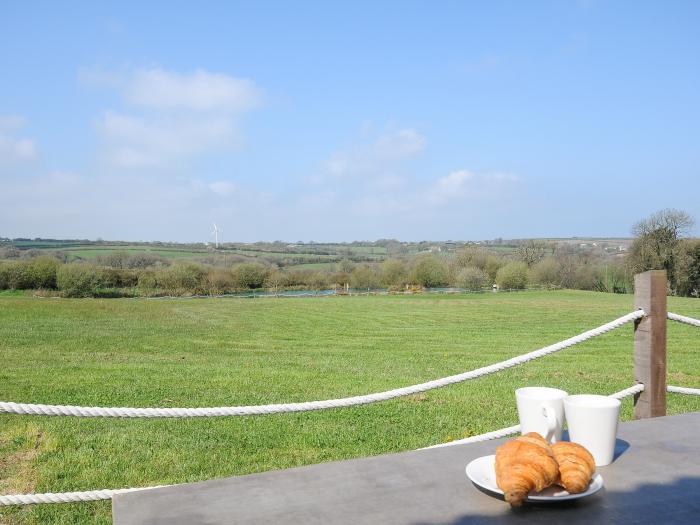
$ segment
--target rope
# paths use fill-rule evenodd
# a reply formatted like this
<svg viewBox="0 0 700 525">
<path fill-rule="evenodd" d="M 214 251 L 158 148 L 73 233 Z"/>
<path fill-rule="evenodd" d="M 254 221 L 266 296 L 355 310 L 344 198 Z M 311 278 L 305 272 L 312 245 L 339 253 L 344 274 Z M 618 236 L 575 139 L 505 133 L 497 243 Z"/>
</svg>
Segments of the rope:
<svg viewBox="0 0 700 525">
<path fill-rule="evenodd" d="M 165 487 L 166 485 L 139 488 L 107 489 L 78 492 L 31 494 L 0 495 L 0 506 L 37 504 L 48 503 L 65 503 L 94 501 L 111 499 L 115 495 L 138 491 Z"/>
<path fill-rule="evenodd" d="M 463 373 L 419 384 L 378 393 L 330 400 L 249 406 L 201 408 L 138 408 L 116 407 L 88 407 L 0 402 L 0 413 L 11 413 L 29 415 L 68 416 L 87 417 L 151 417 L 155 418 L 170 417 L 206 417 L 258 415 L 309 411 L 362 405 L 379 402 L 443 387 L 498 372 L 556 352 L 608 332 L 645 315 L 644 310 L 637 310 L 605 324 L 549 346 L 504 361 Z"/>
<path fill-rule="evenodd" d="M 700 389 L 683 387 L 667 385 L 667 391 L 673 393 L 700 396 Z"/>
<path fill-rule="evenodd" d="M 480 442 L 505 437 L 520 432 L 520 424 L 504 428 L 494 431 L 462 439 L 425 447 L 418 450 L 422 450 L 447 447 L 450 446 L 466 444 Z"/>
<path fill-rule="evenodd" d="M 160 485 L 150 487 L 115 489 L 108 489 L 79 492 L 32 494 L 0 495 L 0 506 L 48 503 L 62 503 L 92 501 L 110 499 L 115 495 L 136 491 L 167 487 L 173 485 Z M 509 427 L 459 440 L 423 448 L 418 450 L 423 450 L 479 442 L 505 437 L 520 432 L 520 424 Z M 643 384 L 638 384 L 609 396 L 620 399 L 641 391 L 645 388 Z"/>
<path fill-rule="evenodd" d="M 610 397 L 621 400 L 625 398 L 635 394 L 640 393 L 644 390 L 644 384 L 640 383 L 627 388 L 615 393 L 609 395 L 608 397 Z"/>
<path fill-rule="evenodd" d="M 457 445 L 481 442 L 508 436 L 520 432 L 520 425 L 513 426 L 504 428 L 494 431 L 462 439 L 426 447 L 419 450 L 447 447 Z M 637 384 L 607 396 L 620 400 L 640 392 L 644 390 L 644 384 Z"/>
<path fill-rule="evenodd" d="M 700 320 L 674 313 L 670 312 L 667 312 L 668 319 L 693 326 L 700 327 Z"/>
</svg>

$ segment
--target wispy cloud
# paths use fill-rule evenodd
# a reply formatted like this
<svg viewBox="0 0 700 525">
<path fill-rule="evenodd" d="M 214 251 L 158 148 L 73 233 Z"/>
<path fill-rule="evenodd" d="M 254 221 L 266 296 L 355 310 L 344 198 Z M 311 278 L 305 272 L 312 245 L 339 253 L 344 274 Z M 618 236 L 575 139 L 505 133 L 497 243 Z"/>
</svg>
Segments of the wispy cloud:
<svg viewBox="0 0 700 525">
<path fill-rule="evenodd" d="M 231 120 L 224 117 L 213 116 L 204 118 L 189 116 L 132 116 L 114 111 L 107 111 L 98 119 L 96 126 L 103 142 L 104 158 L 109 165 L 121 168 L 135 168 L 168 166 L 199 154 L 235 147 L 238 143 L 238 135 Z"/>
<path fill-rule="evenodd" d="M 203 70 L 197 70 L 190 74 L 179 74 L 157 69 L 135 70 L 124 86 L 123 91 L 125 99 L 134 105 L 161 110 L 170 110 L 213 111 L 238 113 L 256 108 L 260 105 L 262 96 L 259 90 L 251 80 L 235 78 L 227 75 L 211 73 Z"/>
<path fill-rule="evenodd" d="M 438 178 L 425 193 L 433 204 L 443 204 L 448 202 L 469 199 L 498 197 L 500 191 L 507 189 L 519 180 L 517 176 L 505 173 L 477 173 L 465 169 L 461 169 L 450 173 L 443 177 Z"/>
<path fill-rule="evenodd" d="M 124 169 L 171 167 L 188 159 L 213 152 L 231 150 L 242 146 L 242 135 L 238 129 L 238 118 L 242 113 L 253 110 L 262 103 L 262 93 L 251 80 L 199 69 L 191 73 L 181 73 L 152 68 L 148 69 L 128 69 L 120 72 L 82 71 L 79 76 L 86 83 L 115 90 L 120 94 L 124 108 L 107 110 L 95 121 L 102 143 L 103 159 L 108 166 Z"/>
<path fill-rule="evenodd" d="M 0 206 L 0 224 L 15 236 L 45 236 L 63 238 L 83 237 L 90 238 L 149 240 L 208 240 L 212 220 L 227 230 L 227 238 L 254 240 L 264 234 L 259 228 L 266 225 L 266 232 L 274 231 L 273 225 L 267 226 L 268 216 L 271 224 L 279 224 L 279 219 L 263 194 L 225 181 L 209 182 L 187 177 L 154 177 L 141 173 L 123 172 L 116 176 L 109 174 L 83 174 L 67 171 L 55 171 L 51 173 L 8 177 L 2 180 L 3 206 Z M 250 227 L 250 217 L 257 217 L 255 229 Z"/>
<path fill-rule="evenodd" d="M 461 169 L 431 177 L 421 159 L 426 150 L 428 140 L 414 128 L 403 128 L 398 130 L 386 131 L 373 138 L 339 150 L 329 156 L 319 176 L 311 178 L 308 192 L 300 199 L 299 208 L 305 214 L 331 215 L 334 221 L 355 224 L 379 220 L 398 229 L 406 224 L 421 220 L 432 223 L 439 222 L 441 217 L 458 215 L 466 210 L 488 210 L 489 206 L 511 193 L 519 181 L 516 175 L 494 171 L 486 172 Z"/>
<path fill-rule="evenodd" d="M 20 166 L 29 163 L 37 158 L 38 154 L 37 148 L 34 140 L 16 136 L 18 131 L 25 125 L 26 119 L 18 115 L 0 115 L 0 167 L 10 168 Z"/>
<path fill-rule="evenodd" d="M 324 180 L 329 177 L 334 178 L 377 178 L 392 177 L 403 162 L 419 154 L 425 149 L 426 139 L 414 129 L 407 128 L 383 133 L 371 142 L 359 144 L 333 153 L 325 163 L 323 172 L 319 179 Z"/>
<path fill-rule="evenodd" d="M 226 196 L 234 194 L 238 189 L 237 185 L 229 181 L 216 181 L 208 184 L 209 189 L 215 193 L 222 196 Z"/>
</svg>

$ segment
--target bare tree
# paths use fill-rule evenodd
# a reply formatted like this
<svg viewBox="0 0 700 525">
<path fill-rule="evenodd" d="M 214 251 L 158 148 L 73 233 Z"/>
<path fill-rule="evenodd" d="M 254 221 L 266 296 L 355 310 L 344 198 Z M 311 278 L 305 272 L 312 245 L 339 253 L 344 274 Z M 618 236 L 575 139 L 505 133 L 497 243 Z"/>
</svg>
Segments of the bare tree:
<svg viewBox="0 0 700 525">
<path fill-rule="evenodd" d="M 637 237 L 642 237 L 654 234 L 657 235 L 662 234 L 662 235 L 675 240 L 688 235 L 694 226 L 694 219 L 686 212 L 679 210 L 669 208 L 661 210 L 638 222 L 632 227 L 632 233 Z"/>
<path fill-rule="evenodd" d="M 632 231 L 636 238 L 631 247 L 628 262 L 635 273 L 652 269 L 666 269 L 671 288 L 674 293 L 678 292 L 679 277 L 677 273 L 682 269 L 678 263 L 681 252 L 681 239 L 689 234 L 694 224 L 694 220 L 690 215 L 683 211 L 672 209 L 664 209 L 638 222 L 633 226 Z"/>
<path fill-rule="evenodd" d="M 552 245 L 544 241 L 536 240 L 528 240 L 521 243 L 516 250 L 517 257 L 529 267 L 535 264 L 544 258 L 548 252 L 552 254 Z"/>
</svg>

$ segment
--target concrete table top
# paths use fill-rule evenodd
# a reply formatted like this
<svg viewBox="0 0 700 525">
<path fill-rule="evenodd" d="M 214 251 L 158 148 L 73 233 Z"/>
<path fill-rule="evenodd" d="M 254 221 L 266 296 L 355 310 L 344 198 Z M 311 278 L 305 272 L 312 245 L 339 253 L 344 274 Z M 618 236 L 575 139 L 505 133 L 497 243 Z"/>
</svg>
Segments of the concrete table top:
<svg viewBox="0 0 700 525">
<path fill-rule="evenodd" d="M 505 439 L 322 464 L 117 495 L 113 501 L 114 525 L 169 524 L 230 524 L 239 523 L 346 524 L 357 525 L 370 523 L 426 525 L 556 523 L 576 524 L 603 523 L 653 523 L 676 524 L 700 523 L 700 412 L 627 422 L 620 425 L 616 458 L 612 465 L 600 468 L 605 486 L 600 492 L 582 499 L 554 504 L 528 504 L 514 511 L 503 501 L 480 491 L 465 476 L 465 466 L 471 460 L 493 452 Z"/>
</svg>

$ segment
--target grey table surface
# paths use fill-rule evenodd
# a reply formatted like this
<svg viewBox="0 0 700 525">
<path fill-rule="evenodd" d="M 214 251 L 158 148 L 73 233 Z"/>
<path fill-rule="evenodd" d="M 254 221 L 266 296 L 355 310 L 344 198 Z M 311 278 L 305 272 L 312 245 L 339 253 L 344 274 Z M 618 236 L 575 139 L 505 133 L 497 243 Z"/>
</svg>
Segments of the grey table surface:
<svg viewBox="0 0 700 525">
<path fill-rule="evenodd" d="M 652 523 L 685 524 L 700 523 L 700 412 L 627 422 L 620 425 L 616 458 L 612 465 L 598 469 L 604 479 L 604 488 L 596 494 L 567 503 L 527 505 L 512 510 L 505 502 L 478 490 L 465 476 L 465 466 L 471 460 L 494 452 L 503 439 L 479 443 L 408 452 L 221 479 L 118 495 L 113 500 L 114 525 L 161 524 L 232 524 L 236 523 L 349 524 L 355 525 L 368 523 L 425 525 L 555 523 L 577 524 L 582 523 Z"/>
</svg>

